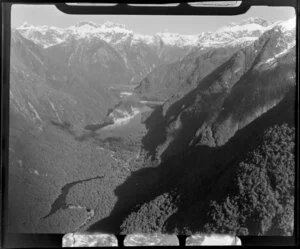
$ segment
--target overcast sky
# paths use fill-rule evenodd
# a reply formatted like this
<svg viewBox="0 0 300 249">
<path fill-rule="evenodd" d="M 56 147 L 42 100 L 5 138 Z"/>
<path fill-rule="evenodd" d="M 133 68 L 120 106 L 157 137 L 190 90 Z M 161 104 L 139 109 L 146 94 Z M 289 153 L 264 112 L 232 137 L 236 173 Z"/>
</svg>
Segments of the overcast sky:
<svg viewBox="0 0 300 249">
<path fill-rule="evenodd" d="M 237 22 L 250 17 L 259 17 L 270 21 L 285 20 L 292 18 L 295 14 L 294 8 L 288 7 L 269 7 L 259 6 L 253 7 L 245 14 L 234 16 L 149 16 L 101 15 L 70 15 L 60 12 L 55 6 L 49 5 L 13 5 L 12 12 L 12 27 L 17 27 L 26 22 L 33 25 L 46 25 L 60 27 L 68 27 L 84 20 L 92 21 L 101 24 L 108 20 L 119 23 L 125 24 L 129 29 L 142 34 L 153 34 L 166 31 L 184 34 L 196 34 L 205 31 L 213 31 L 231 22 Z"/>
</svg>

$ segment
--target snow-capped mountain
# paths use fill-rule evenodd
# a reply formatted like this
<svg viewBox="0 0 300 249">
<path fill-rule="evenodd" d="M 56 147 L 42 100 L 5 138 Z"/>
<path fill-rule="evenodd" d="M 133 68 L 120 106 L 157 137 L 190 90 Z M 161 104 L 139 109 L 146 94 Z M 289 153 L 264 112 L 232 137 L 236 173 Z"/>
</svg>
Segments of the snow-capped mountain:
<svg viewBox="0 0 300 249">
<path fill-rule="evenodd" d="M 40 45 L 44 48 L 58 44 L 64 42 L 68 37 L 68 33 L 63 29 L 62 29 L 55 27 L 50 27 L 45 25 L 41 26 L 35 26 L 31 25 L 26 22 L 21 26 L 16 29 L 26 38 L 32 41 L 36 44 Z"/>
<path fill-rule="evenodd" d="M 165 45 L 188 46 L 197 45 L 197 35 L 184 35 L 172 33 L 159 33 L 152 36 L 150 35 L 144 35 L 135 33 L 127 28 L 125 25 L 108 21 L 102 24 L 102 25 L 87 21 L 82 21 L 77 24 L 64 29 L 62 28 L 43 26 L 33 26 L 26 23 L 16 29 L 26 38 L 31 40 L 45 48 L 65 41 L 69 38 L 72 37 L 76 39 L 83 39 L 81 38 L 89 39 L 93 37 L 99 38 L 109 43 L 114 44 L 130 41 L 130 44 L 133 45 L 141 42 L 150 45 L 158 45 L 162 41 Z"/>
<path fill-rule="evenodd" d="M 123 63 L 131 74 L 131 83 L 137 83 L 155 68 L 165 64 L 169 64 L 181 59 L 192 51 L 210 48 L 214 48 L 228 46 L 245 46 L 250 44 L 259 38 L 266 31 L 272 29 L 276 26 L 289 35 L 295 27 L 295 18 L 284 22 L 271 22 L 258 18 L 250 18 L 239 23 L 232 23 L 214 32 L 204 32 L 193 35 L 186 35 L 182 34 L 165 32 L 152 35 L 146 35 L 135 33 L 124 25 L 108 21 L 102 24 L 98 24 L 90 21 L 82 21 L 74 25 L 67 28 L 62 28 L 43 26 L 33 26 L 26 23 L 16 29 L 25 37 L 43 48 L 48 49 L 54 46 L 76 46 L 77 43 L 98 43 L 98 39 L 107 43 L 122 57 Z"/>
<path fill-rule="evenodd" d="M 79 52 L 73 47 L 79 47 L 83 44 L 88 44 L 87 46 L 95 47 L 99 43 L 107 43 L 107 46 L 111 46 L 121 57 L 120 64 L 124 64 L 129 72 L 131 73 L 131 78 L 130 82 L 138 82 L 155 67 L 163 64 L 172 62 L 185 55 L 190 51 L 190 47 L 174 47 L 170 49 L 163 47 L 162 40 L 157 36 L 151 36 L 136 34 L 121 24 L 113 23 L 109 21 L 101 25 L 84 21 L 65 29 L 43 26 L 33 26 L 26 23 L 21 26 L 17 29 L 25 38 L 32 41 L 39 46 L 50 51 L 57 50 L 57 47 L 61 47 L 73 52 L 67 54 L 68 58 L 66 61 L 70 62 L 71 58 L 74 58 L 74 53 Z M 82 57 L 82 53 L 78 56 Z M 112 52 L 106 51 L 110 54 Z"/>
<path fill-rule="evenodd" d="M 250 18 L 238 24 L 232 23 L 213 33 L 209 36 L 203 36 L 201 45 L 195 48 L 186 56 L 181 60 L 155 69 L 142 80 L 136 90 L 136 92 L 146 99 L 158 99 L 162 101 L 166 101 L 170 104 L 179 99 L 186 93 L 197 86 L 198 82 L 236 53 L 239 49 L 252 46 L 259 41 L 262 36 L 268 36 L 273 37 L 272 42 L 272 48 L 264 53 L 261 59 L 261 63 L 257 65 L 260 68 L 264 63 L 266 67 L 273 65 L 276 59 L 288 52 L 291 48 L 295 46 L 295 18 L 282 22 L 277 22 L 271 23 L 259 18 Z"/>
<path fill-rule="evenodd" d="M 278 27 L 283 31 L 287 32 L 295 29 L 296 23 L 295 17 L 287 21 L 282 21 L 272 22 L 259 18 L 250 18 L 238 23 L 232 23 L 217 30 L 216 32 L 212 33 L 205 34 L 205 36 L 202 36 L 198 44 L 203 47 L 218 47 L 226 45 L 236 46 L 244 43 L 247 45 L 256 40 L 265 32 L 274 28 L 274 27 Z"/>
</svg>

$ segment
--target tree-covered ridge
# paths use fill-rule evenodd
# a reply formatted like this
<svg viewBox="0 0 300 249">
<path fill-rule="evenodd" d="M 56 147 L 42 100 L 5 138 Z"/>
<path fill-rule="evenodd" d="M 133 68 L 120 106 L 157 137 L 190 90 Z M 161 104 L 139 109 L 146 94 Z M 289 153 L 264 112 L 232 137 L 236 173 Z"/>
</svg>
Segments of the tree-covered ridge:
<svg viewBox="0 0 300 249">
<path fill-rule="evenodd" d="M 198 146 L 192 147 L 184 153 L 169 158 L 159 166 L 151 168 L 161 177 L 156 179 L 152 176 L 152 183 L 158 191 L 141 201 L 127 212 L 120 228 L 121 233 L 161 231 L 167 233 L 187 234 L 201 232 L 232 233 L 254 235 L 287 235 L 292 233 L 293 229 L 292 221 L 294 216 L 293 212 L 294 166 L 295 114 L 295 88 L 292 88 L 280 103 L 243 128 L 222 147 L 213 149 L 206 146 Z M 255 203 L 252 199 L 261 203 Z"/>
<path fill-rule="evenodd" d="M 167 220 L 173 213 L 177 211 L 178 207 L 177 208 L 178 201 L 175 197 L 168 193 L 163 193 L 165 194 L 160 195 L 154 199 L 149 203 L 145 203 L 139 208 L 137 212 L 134 212 L 129 215 L 121 226 L 121 230 L 123 234 L 138 233 L 138 232 L 145 233 L 149 233 L 164 232 L 163 228 L 164 224 Z"/>
<path fill-rule="evenodd" d="M 234 233 L 241 235 L 292 235 L 293 231 L 294 209 L 294 176 L 295 166 L 294 151 L 295 129 L 285 124 L 280 125 L 276 125 L 267 129 L 261 139 L 261 144 L 254 150 L 249 153 L 244 160 L 239 163 L 232 183 L 230 193 L 218 201 L 211 201 L 210 205 L 209 220 L 205 227 L 209 232 Z"/>
</svg>

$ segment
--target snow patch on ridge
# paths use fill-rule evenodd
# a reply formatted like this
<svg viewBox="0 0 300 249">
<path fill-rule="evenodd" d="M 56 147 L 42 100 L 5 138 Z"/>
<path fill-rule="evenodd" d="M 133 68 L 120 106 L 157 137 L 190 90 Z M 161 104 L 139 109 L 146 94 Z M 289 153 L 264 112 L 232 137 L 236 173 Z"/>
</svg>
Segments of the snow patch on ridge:
<svg viewBox="0 0 300 249">
<path fill-rule="evenodd" d="M 271 64 L 276 63 L 277 65 L 277 59 L 283 56 L 289 52 L 295 45 L 295 42 L 293 43 L 288 44 L 287 48 L 284 49 L 280 52 L 267 59 L 266 61 L 262 62 L 262 64 Z"/>
<path fill-rule="evenodd" d="M 42 122 L 42 120 L 38 113 L 31 103 L 29 101 L 28 104 L 31 110 L 34 114 L 34 115 L 33 119 L 36 120 L 38 120 Z"/>
</svg>

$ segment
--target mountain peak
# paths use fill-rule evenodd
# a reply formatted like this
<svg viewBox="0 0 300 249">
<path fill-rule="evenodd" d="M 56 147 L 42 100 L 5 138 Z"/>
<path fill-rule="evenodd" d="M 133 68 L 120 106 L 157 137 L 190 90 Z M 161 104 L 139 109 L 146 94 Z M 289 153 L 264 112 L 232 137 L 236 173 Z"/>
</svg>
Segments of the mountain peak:
<svg viewBox="0 0 300 249">
<path fill-rule="evenodd" d="M 246 33 L 251 36 L 257 36 L 257 32 L 261 33 L 262 32 L 263 32 L 275 22 L 268 21 L 264 19 L 257 17 L 252 17 L 241 21 L 237 23 L 231 23 L 217 30 L 217 33 L 224 33 L 222 32 L 229 33 L 237 33 L 241 32 Z"/>
<path fill-rule="evenodd" d="M 266 20 L 258 17 L 250 17 L 250 18 L 243 20 L 242 21 L 237 23 L 235 22 L 233 22 L 220 29 L 221 30 L 225 28 L 229 28 L 239 26 L 251 25 L 252 24 L 258 25 L 262 27 L 266 27 L 272 24 L 272 22 Z"/>
<path fill-rule="evenodd" d="M 93 22 L 89 21 L 81 21 L 74 26 L 76 27 L 80 27 L 86 25 L 96 28 L 100 26 L 99 25 Z"/>
<path fill-rule="evenodd" d="M 18 29 L 27 29 L 31 27 L 32 27 L 34 26 L 25 21 L 22 25 L 17 28 Z"/>
<path fill-rule="evenodd" d="M 294 17 L 285 21 L 282 21 L 279 25 L 284 28 L 284 30 L 288 31 L 289 30 L 295 29 L 296 25 L 296 17 Z"/>
<path fill-rule="evenodd" d="M 102 23 L 102 28 L 116 28 L 127 29 L 125 25 L 123 24 L 117 23 L 110 21 L 106 21 L 103 25 Z"/>
<path fill-rule="evenodd" d="M 257 24 L 261 26 L 265 27 L 269 26 L 272 22 L 266 20 L 258 17 L 251 17 L 241 22 L 240 25 L 249 24 Z"/>
</svg>

